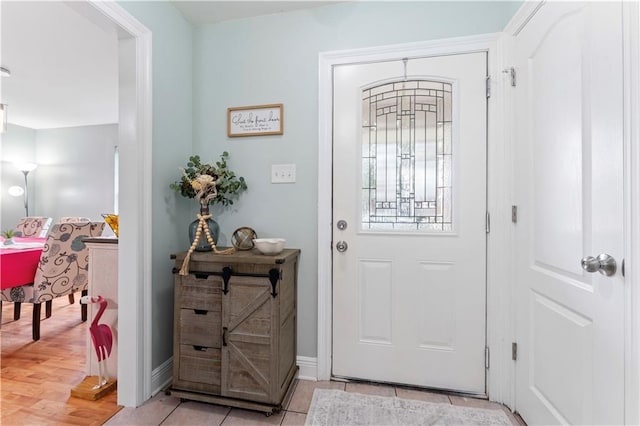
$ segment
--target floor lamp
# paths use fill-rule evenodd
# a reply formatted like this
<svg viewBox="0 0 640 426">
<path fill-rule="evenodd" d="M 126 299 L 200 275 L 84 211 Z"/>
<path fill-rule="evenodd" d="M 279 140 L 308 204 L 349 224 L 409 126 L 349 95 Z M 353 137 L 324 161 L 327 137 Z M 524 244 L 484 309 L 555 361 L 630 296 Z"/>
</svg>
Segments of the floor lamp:
<svg viewBox="0 0 640 426">
<path fill-rule="evenodd" d="M 27 175 L 32 171 L 37 168 L 37 164 L 33 163 L 15 163 L 14 166 L 24 174 L 24 204 L 27 218 L 29 216 L 28 201 L 28 184 Z"/>
</svg>

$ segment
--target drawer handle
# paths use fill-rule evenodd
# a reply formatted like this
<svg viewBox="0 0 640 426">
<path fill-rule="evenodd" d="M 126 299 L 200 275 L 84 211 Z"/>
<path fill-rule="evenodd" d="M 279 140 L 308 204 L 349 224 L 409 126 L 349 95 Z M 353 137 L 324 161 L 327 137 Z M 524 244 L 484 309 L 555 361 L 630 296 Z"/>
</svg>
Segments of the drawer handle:
<svg viewBox="0 0 640 426">
<path fill-rule="evenodd" d="M 269 279 L 272 287 L 272 291 L 271 294 L 274 299 L 277 295 L 276 291 L 276 287 L 278 282 L 281 278 L 281 273 L 279 269 L 274 268 L 269 270 Z"/>
<path fill-rule="evenodd" d="M 231 277 L 232 273 L 232 269 L 231 268 L 227 266 L 222 269 L 223 285 L 223 292 L 226 296 L 229 290 L 229 281 Z"/>
<path fill-rule="evenodd" d="M 208 311 L 208 310 L 197 309 L 193 309 L 193 310 L 196 315 L 207 315 Z"/>
<path fill-rule="evenodd" d="M 208 348 L 204 346 L 194 345 L 193 346 L 194 350 L 204 352 L 206 352 Z"/>
<path fill-rule="evenodd" d="M 223 346 L 227 346 L 227 337 L 228 329 L 227 327 L 223 327 L 223 335 L 222 333 Z"/>
<path fill-rule="evenodd" d="M 208 273 L 199 272 L 195 272 L 194 275 L 196 279 L 206 279 L 208 278 L 210 274 Z"/>
</svg>

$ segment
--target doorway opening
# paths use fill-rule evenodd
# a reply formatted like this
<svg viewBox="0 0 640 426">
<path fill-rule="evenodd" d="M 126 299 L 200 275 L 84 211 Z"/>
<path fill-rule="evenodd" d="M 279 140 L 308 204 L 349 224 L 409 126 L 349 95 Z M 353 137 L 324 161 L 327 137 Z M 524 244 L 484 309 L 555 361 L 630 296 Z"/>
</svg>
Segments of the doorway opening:
<svg viewBox="0 0 640 426">
<path fill-rule="evenodd" d="M 118 405 L 137 407 L 151 397 L 152 386 L 151 361 L 151 222 L 151 157 L 152 135 L 151 32 L 124 9 L 115 2 L 87 2 L 73 4 L 77 10 L 97 25 L 117 29 L 119 45 L 119 102 L 118 175 L 119 183 L 118 196 L 120 234 L 119 239 L 118 269 L 127 273 L 119 273 L 118 292 L 119 296 L 118 323 L 128 325 L 119 329 L 118 362 Z"/>
</svg>

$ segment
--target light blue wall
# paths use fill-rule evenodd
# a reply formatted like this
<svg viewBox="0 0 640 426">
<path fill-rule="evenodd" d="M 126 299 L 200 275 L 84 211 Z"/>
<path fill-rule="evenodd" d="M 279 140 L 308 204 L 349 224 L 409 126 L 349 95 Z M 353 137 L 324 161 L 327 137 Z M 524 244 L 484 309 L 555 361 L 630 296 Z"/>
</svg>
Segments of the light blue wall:
<svg viewBox="0 0 640 426">
<path fill-rule="evenodd" d="M 153 369 L 172 356 L 171 344 L 173 285 L 168 254 L 186 249 L 188 243 L 184 231 L 196 211 L 195 202 L 174 196 L 167 185 L 179 176 L 178 168 L 184 165 L 189 155 L 198 153 L 206 160 L 216 160 L 223 150 L 231 152 L 230 167 L 248 180 L 250 189 L 231 210 L 213 209 L 222 229 L 221 242 L 228 244 L 230 235 L 238 226 L 251 225 L 261 237 L 278 236 L 287 238 L 289 246 L 303 249 L 300 267 L 298 354 L 316 357 L 317 277 L 317 135 L 318 129 L 317 60 L 318 52 L 495 32 L 501 30 L 521 3 L 515 2 L 362 2 L 339 4 L 316 9 L 201 26 L 194 30 L 171 4 L 162 2 L 119 2 L 122 6 L 153 32 L 153 300 Z M 285 132 L 284 136 L 228 139 L 226 135 L 226 107 L 274 102 L 285 103 Z M 270 184 L 270 166 L 278 163 L 296 163 L 297 184 L 276 185 Z"/>
<path fill-rule="evenodd" d="M 136 2 L 122 1 L 118 3 L 152 32 L 153 127 L 152 166 L 153 240 L 152 269 L 153 288 L 152 293 L 152 368 L 156 368 L 172 356 L 173 304 L 173 283 L 171 253 L 185 250 L 189 245 L 187 233 L 188 223 L 192 221 L 193 214 L 188 203 L 178 202 L 169 188 L 169 183 L 179 176 L 179 169 L 192 151 L 192 28 L 175 7 L 168 2 Z"/>
<path fill-rule="evenodd" d="M 24 175 L 14 167 L 13 162 L 36 162 L 36 133 L 34 129 L 8 124 L 6 133 L 1 135 L 0 152 L 1 163 L 0 184 L 0 197 L 1 207 L 0 226 L 1 230 L 13 229 L 21 217 L 25 216 L 25 211 L 23 197 L 13 197 L 8 194 L 8 188 L 12 186 L 19 186 L 24 187 Z M 38 168 L 28 175 L 30 193 L 29 199 L 30 215 L 39 215 L 35 201 L 35 188 L 30 181 L 38 176 Z"/>
<path fill-rule="evenodd" d="M 215 159 L 224 150 L 230 151 L 231 168 L 247 179 L 249 189 L 231 211 L 215 211 L 226 240 L 235 228 L 245 225 L 253 227 L 261 237 L 282 237 L 287 239 L 287 246 L 303 249 L 299 272 L 298 338 L 298 355 L 315 357 L 317 352 L 317 248 L 318 52 L 490 33 L 501 31 L 521 2 L 350 2 L 308 10 L 196 27 L 194 35 L 194 151 L 207 160 Z M 226 107 L 256 104 L 284 103 L 285 129 L 283 136 L 237 138 L 229 139 L 226 135 Z M 297 182 L 293 184 L 270 184 L 271 164 L 295 163 L 297 167 Z"/>
</svg>

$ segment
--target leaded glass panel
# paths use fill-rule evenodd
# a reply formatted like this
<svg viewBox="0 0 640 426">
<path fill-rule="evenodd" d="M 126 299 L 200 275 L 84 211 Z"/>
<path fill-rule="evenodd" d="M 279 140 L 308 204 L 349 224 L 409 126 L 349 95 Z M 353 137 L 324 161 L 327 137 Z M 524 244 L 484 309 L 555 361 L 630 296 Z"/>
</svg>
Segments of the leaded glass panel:
<svg viewBox="0 0 640 426">
<path fill-rule="evenodd" d="M 370 87 L 362 91 L 362 226 L 364 230 L 388 231 L 452 231 L 452 224 L 452 87 L 450 83 L 414 79 Z"/>
</svg>

